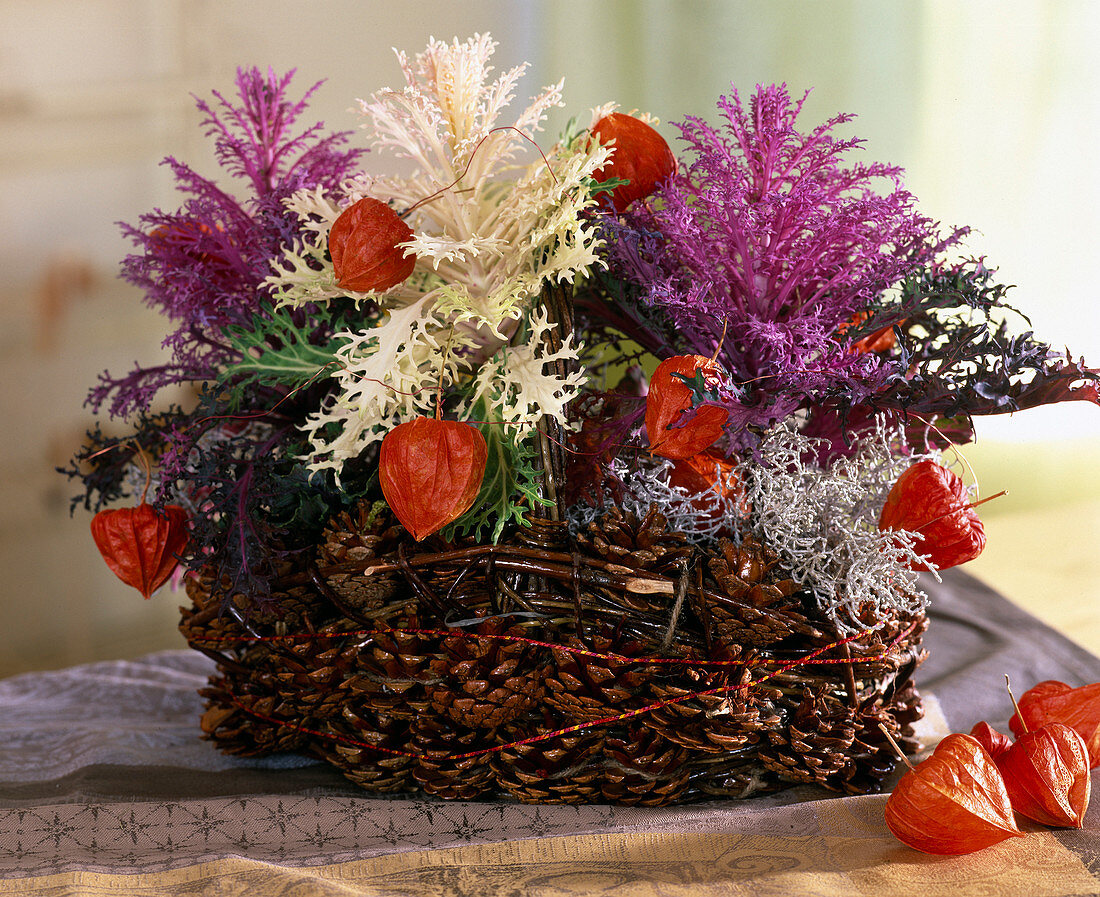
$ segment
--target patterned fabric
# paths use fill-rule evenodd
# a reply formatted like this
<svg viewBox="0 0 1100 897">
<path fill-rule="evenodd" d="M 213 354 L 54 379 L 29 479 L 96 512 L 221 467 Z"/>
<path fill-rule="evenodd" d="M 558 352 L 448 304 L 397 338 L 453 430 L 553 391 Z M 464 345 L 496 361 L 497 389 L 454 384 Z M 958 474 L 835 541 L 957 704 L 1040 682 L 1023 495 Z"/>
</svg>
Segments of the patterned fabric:
<svg viewBox="0 0 1100 897">
<path fill-rule="evenodd" d="M 1043 830 L 967 857 L 932 859 L 896 843 L 882 822 L 883 796 L 839 798 L 801 787 L 766 798 L 653 810 L 602 806 L 563 807 L 366 797 L 332 769 L 295 756 L 245 762 L 220 754 L 199 737 L 200 688 L 212 663 L 195 652 L 181 651 L 7 679 L 0 689 L 0 894 L 62 895 L 291 894 L 728 894 L 964 894 L 973 884 L 989 895 L 1100 894 L 1100 809 L 1095 800 L 1082 832 Z M 1100 680 L 1100 662 L 963 574 L 953 571 L 942 586 L 929 583 L 934 616 L 927 642 L 932 654 L 919 676 L 926 692 L 935 692 L 924 727 L 929 741 L 983 718 L 1003 728 L 1011 709 L 1002 681 L 1006 671 L 1020 689 L 1047 677 L 1075 684 Z"/>
</svg>

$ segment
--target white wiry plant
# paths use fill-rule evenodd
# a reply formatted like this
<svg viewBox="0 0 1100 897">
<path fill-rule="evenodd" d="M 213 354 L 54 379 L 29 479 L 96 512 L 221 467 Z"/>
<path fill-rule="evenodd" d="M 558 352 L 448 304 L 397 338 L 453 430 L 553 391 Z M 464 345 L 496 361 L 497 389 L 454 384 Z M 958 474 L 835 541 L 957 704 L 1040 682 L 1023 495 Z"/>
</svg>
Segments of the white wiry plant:
<svg viewBox="0 0 1100 897">
<path fill-rule="evenodd" d="M 732 473 L 723 475 L 716 467 L 714 484 L 702 492 L 694 493 L 671 482 L 672 461 L 651 455 L 628 460 L 623 456 L 616 457 L 609 466 L 609 474 L 619 481 L 621 487 L 614 497 L 608 495 L 600 496 L 602 503 L 578 503 L 569 509 L 569 524 L 574 533 L 581 530 L 603 513 L 606 505 L 616 501 L 622 509 L 641 518 L 654 506 L 666 519 L 669 531 L 682 534 L 688 542 L 695 544 L 713 543 L 721 533 L 730 531 L 730 524 L 740 519 L 742 509 Z M 724 484 L 717 478 L 723 476 Z"/>
<path fill-rule="evenodd" d="M 381 294 L 357 294 L 338 288 L 327 253 L 328 234 L 341 209 L 320 191 L 300 192 L 286 202 L 308 224 L 304 239 L 286 248 L 269 282 L 283 305 L 374 299 L 384 312 L 378 327 L 336 334 L 344 341 L 333 371 L 341 390 L 306 426 L 312 446 L 307 463 L 315 470 L 340 467 L 407 417 L 432 408 L 440 386 L 491 397 L 502 420 L 528 425 L 546 413 L 564 422 L 563 406 L 583 380 L 578 373 L 562 380 L 542 371 L 545 361 L 564 359 L 579 365 L 577 349 L 569 339 L 551 358 L 531 344 L 509 345 L 515 332 L 544 332 L 545 320 L 521 329 L 520 322 L 530 317 L 545 282 L 569 282 L 596 264 L 598 239 L 581 214 L 594 202 L 588 190 L 592 174 L 604 164 L 611 150 L 581 137 L 541 155 L 534 142 L 548 109 L 561 104 L 561 83 L 546 88 L 511 122 L 501 120 L 526 65 L 510 69 L 491 82 L 489 60 L 496 45 L 487 35 L 449 44 L 434 40 L 412 61 L 397 53 L 406 84 L 402 90 L 383 90 L 360 103 L 374 150 L 391 153 L 414 166 L 409 176 L 363 178 L 345 186 L 345 206 L 366 195 L 387 202 L 407 219 L 414 236 L 401 247 L 418 260 L 409 280 Z M 536 160 L 520 164 L 521 153 Z"/>
<path fill-rule="evenodd" d="M 891 485 L 903 471 L 922 457 L 897 452 L 898 435 L 880 420 L 876 428 L 859 440 L 851 457 L 834 459 L 826 468 L 811 462 L 817 443 L 801 434 L 790 424 L 778 426 L 765 437 L 757 457 L 744 460 L 735 470 L 751 509 L 751 526 L 756 535 L 785 559 L 793 579 L 812 593 L 841 631 L 849 632 L 864 628 L 867 611 L 877 618 L 887 611 L 916 612 L 927 604 L 927 596 L 917 587 L 917 575 L 910 567 L 923 560 L 914 550 L 912 533 L 878 531 L 878 515 Z"/>
</svg>

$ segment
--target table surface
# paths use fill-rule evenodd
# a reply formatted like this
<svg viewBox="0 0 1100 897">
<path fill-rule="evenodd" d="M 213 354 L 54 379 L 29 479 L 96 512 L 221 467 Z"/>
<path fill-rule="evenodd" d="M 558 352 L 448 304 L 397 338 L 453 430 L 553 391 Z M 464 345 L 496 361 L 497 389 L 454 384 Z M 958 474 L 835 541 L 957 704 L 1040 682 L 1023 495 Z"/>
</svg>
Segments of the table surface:
<svg viewBox="0 0 1100 897">
<path fill-rule="evenodd" d="M 1100 805 L 1090 808 L 1083 831 L 1052 830 L 1024 823 L 1025 836 L 965 857 L 932 857 L 910 850 L 893 839 L 882 820 L 886 795 L 844 798 L 801 787 L 764 798 L 659 809 L 601 806 L 565 807 L 366 796 L 331 769 L 293 756 L 246 762 L 220 754 L 198 736 L 199 689 L 211 670 L 211 662 L 192 651 L 174 651 L 132 661 L 114 661 L 0 680 L 0 894 L 57 895 L 135 894 L 394 895 L 536 894 L 727 895 L 761 894 L 873 895 L 1100 895 Z M 929 742 L 985 719 L 1006 732 L 1011 706 L 1003 685 L 1006 672 L 1019 692 L 1047 678 L 1076 685 L 1100 681 L 1100 659 L 1043 625 L 968 575 L 950 570 L 942 583 L 925 583 L 932 600 L 926 645 L 932 653 L 917 675 L 929 707 L 922 734 Z"/>
</svg>

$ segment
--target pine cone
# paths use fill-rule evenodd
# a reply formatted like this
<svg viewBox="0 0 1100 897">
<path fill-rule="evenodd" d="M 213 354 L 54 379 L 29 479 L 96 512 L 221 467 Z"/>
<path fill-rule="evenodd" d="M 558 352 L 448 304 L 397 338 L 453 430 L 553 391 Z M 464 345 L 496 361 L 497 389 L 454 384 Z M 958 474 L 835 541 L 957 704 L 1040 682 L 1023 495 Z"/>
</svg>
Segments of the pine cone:
<svg viewBox="0 0 1100 897">
<path fill-rule="evenodd" d="M 644 716 L 645 723 L 669 740 L 702 753 L 729 753 L 760 742 L 762 733 L 783 720 L 776 705 L 781 693 L 764 685 L 753 685 L 753 672 L 759 658 L 755 653 L 736 646 L 732 650 L 714 655 L 713 660 L 743 660 L 744 666 L 718 667 L 666 667 L 650 681 L 649 690 L 654 702 L 670 701 L 692 694 L 696 696 L 657 708 Z M 730 689 L 719 694 L 705 695 L 697 694 L 721 688 Z"/>
<path fill-rule="evenodd" d="M 619 565 L 661 574 L 675 574 L 682 562 L 690 557 L 692 550 L 683 534 L 669 531 L 666 518 L 652 507 L 642 519 L 612 504 L 606 514 L 589 524 L 588 528 L 576 536 L 577 547 L 581 551 Z"/>
<path fill-rule="evenodd" d="M 344 618 L 339 618 L 323 626 L 310 626 L 291 639 L 274 641 L 269 667 L 276 681 L 278 694 L 288 707 L 296 707 L 303 718 L 339 716 L 342 711 L 344 698 L 340 688 L 357 666 L 361 639 L 346 635 L 353 624 Z"/>
<path fill-rule="evenodd" d="M 598 802 L 602 797 L 599 781 L 602 767 L 601 751 L 605 735 L 597 726 L 545 740 L 512 745 L 491 756 L 491 766 L 499 789 L 524 803 L 548 803 L 577 804 Z M 499 736 L 508 743 L 522 741 L 563 727 L 546 723 L 533 729 L 509 727 Z"/>
<path fill-rule="evenodd" d="M 410 750 L 411 724 L 408 720 L 375 712 L 352 696 L 343 693 L 340 697 L 343 710 L 341 714 L 328 718 L 324 724 L 324 731 L 332 738 L 318 742 L 317 753 L 342 771 L 347 778 L 366 790 L 375 793 L 388 793 L 414 790 L 412 771 L 415 759 L 407 755 Z"/>
<path fill-rule="evenodd" d="M 446 715 L 458 725 L 476 729 L 489 729 L 504 725 L 528 713 L 542 701 L 545 694 L 545 675 L 551 665 L 544 649 L 518 640 L 533 637 L 529 630 L 492 619 L 442 639 L 440 656 L 432 657 L 428 666 L 432 684 L 427 693 L 433 712 Z M 517 640 L 511 641 L 495 636 L 506 636 Z"/>
<path fill-rule="evenodd" d="M 722 594 L 691 592 L 691 602 L 696 615 L 711 632 L 712 640 L 722 645 L 768 646 L 797 634 L 812 639 L 823 639 L 825 634 L 813 626 L 802 611 L 801 603 L 795 596 L 799 588 L 780 568 L 778 556 L 751 537 L 738 546 L 726 538 L 719 541 L 719 553 L 709 560 L 709 569 Z"/>
<path fill-rule="evenodd" d="M 607 801 L 624 805 L 662 806 L 676 801 L 686 789 L 689 783 L 688 750 L 666 739 L 652 729 L 639 722 L 610 730 L 605 738 L 603 750 L 605 761 L 599 781 L 602 794 Z"/>
<path fill-rule="evenodd" d="M 928 626 L 928 617 L 921 615 L 916 618 L 909 616 L 887 619 L 870 635 L 851 643 L 850 650 L 854 658 L 873 658 L 869 660 L 862 660 L 856 668 L 862 678 L 870 680 L 882 680 L 898 676 L 902 666 L 908 666 L 910 670 L 901 677 L 906 680 L 914 668 L 927 657 L 927 652 L 920 649 L 921 639 Z"/>
<path fill-rule="evenodd" d="M 184 586 L 193 607 L 181 609 L 180 630 L 188 640 L 198 642 L 200 647 L 209 647 L 222 651 L 233 651 L 258 637 L 279 636 L 306 630 L 305 620 L 323 621 L 331 618 L 336 612 L 308 586 L 297 586 L 287 589 L 278 589 L 262 604 L 258 604 L 239 593 L 215 597 L 212 579 L 207 573 L 185 577 Z M 289 561 L 280 565 L 279 576 L 284 577 L 296 573 L 296 567 Z"/>
<path fill-rule="evenodd" d="M 210 685 L 198 692 L 209 703 L 199 723 L 204 734 L 223 752 L 243 756 L 259 756 L 279 752 L 307 752 L 310 746 L 310 736 L 302 731 L 303 724 L 296 707 L 288 706 L 275 695 L 275 682 L 258 672 L 255 677 L 247 681 L 228 680 L 224 677 L 212 677 Z"/>
<path fill-rule="evenodd" d="M 802 700 L 790 715 L 786 725 L 774 727 L 768 731 L 768 745 L 762 746 L 760 757 L 762 764 L 787 780 L 836 788 L 838 775 L 850 763 L 847 754 L 852 745 L 859 727 L 850 708 L 824 693 L 815 694 L 809 689 L 805 689 Z"/>
<path fill-rule="evenodd" d="M 605 633 L 591 635 L 588 645 L 574 637 L 564 641 L 564 646 L 581 649 L 592 654 L 558 649 L 553 650 L 554 667 L 546 676 L 546 702 L 568 720 L 575 722 L 591 722 L 609 718 L 643 705 L 646 685 L 652 674 L 651 666 L 628 660 L 607 659 L 591 655 L 615 654 L 644 657 L 651 654 L 638 642 L 624 642 Z"/>
<path fill-rule="evenodd" d="M 365 563 L 371 559 L 385 555 L 395 549 L 400 538 L 401 529 L 394 521 L 390 510 L 384 507 L 380 509 L 370 502 L 362 499 L 353 510 L 340 513 L 330 520 L 324 531 L 317 555 L 321 569 L 347 563 Z M 396 574 L 374 574 L 364 576 L 357 572 L 333 572 L 325 576 L 326 583 L 348 607 L 358 611 L 378 609 L 396 598 L 401 592 L 401 580 Z"/>
<path fill-rule="evenodd" d="M 888 702 L 879 697 L 861 709 L 856 721 L 858 728 L 857 736 L 848 752 L 850 765 L 838 776 L 837 787 L 849 794 L 863 794 L 880 791 L 884 782 L 900 761 L 893 746 L 883 733 L 881 727 L 885 727 L 898 745 L 907 754 L 916 753 L 920 746 L 914 735 L 913 724 L 923 716 L 920 695 L 913 682 L 909 679 L 897 690 Z"/>
<path fill-rule="evenodd" d="M 490 753 L 481 753 L 473 757 L 462 757 L 463 754 L 479 752 L 500 744 L 495 730 L 475 730 L 456 725 L 447 718 L 425 713 L 415 718 L 412 724 L 413 737 L 410 749 L 420 756 L 413 768 L 413 776 L 425 792 L 446 799 L 473 800 L 493 790 L 494 779 Z"/>
<path fill-rule="evenodd" d="M 298 702 L 299 695 L 294 688 L 289 700 L 280 690 L 278 674 L 284 667 L 284 658 L 279 643 L 269 639 L 286 631 L 272 607 L 254 611 L 247 621 L 243 612 L 231 605 L 229 614 L 224 612 L 222 601 L 212 596 L 212 585 L 208 577 L 188 578 L 185 588 L 192 601 L 192 608 L 182 610 L 180 628 L 191 645 L 218 660 L 219 672 L 200 693 L 207 701 L 207 708 L 200 722 L 203 733 L 227 753 L 250 756 L 276 752 L 307 749 L 311 739 L 300 729 L 309 727 L 305 717 L 310 711 Z M 296 595 L 283 594 L 275 599 L 293 619 L 300 621 L 314 611 L 314 605 Z M 284 727 L 271 720 L 288 723 Z"/>
<path fill-rule="evenodd" d="M 377 712 L 404 719 L 411 719 L 430 712 L 429 689 L 438 682 L 430 670 L 430 662 L 439 653 L 440 637 L 409 631 L 422 628 L 418 617 L 397 617 L 393 629 L 379 621 L 369 644 L 361 649 L 356 658 L 356 667 L 345 683 L 346 691 L 352 698 Z"/>
</svg>

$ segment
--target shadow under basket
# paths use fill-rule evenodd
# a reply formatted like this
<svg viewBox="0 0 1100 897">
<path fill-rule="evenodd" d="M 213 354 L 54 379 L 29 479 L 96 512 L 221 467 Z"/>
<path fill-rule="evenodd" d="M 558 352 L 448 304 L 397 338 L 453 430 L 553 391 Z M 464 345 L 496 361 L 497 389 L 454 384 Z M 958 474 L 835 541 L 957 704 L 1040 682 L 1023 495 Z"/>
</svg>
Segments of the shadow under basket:
<svg viewBox="0 0 1100 897">
<path fill-rule="evenodd" d="M 528 803 L 611 803 L 653 806 L 719 798 L 744 798 L 805 782 L 852 795 L 878 790 L 898 760 L 883 728 L 908 752 L 916 751 L 912 725 L 923 712 L 911 675 L 924 656 L 919 644 L 928 621 L 923 615 L 867 620 L 867 631 L 844 636 L 784 572 L 777 556 L 751 540 L 704 550 L 686 543 L 655 510 L 641 518 L 614 508 L 574 536 L 560 523 L 537 519 L 497 545 L 412 541 L 386 513 L 375 515 L 367 505 L 333 519 L 312 557 L 284 570 L 271 604 L 246 610 L 242 599 L 214 597 L 211 581 L 192 577 L 180 627 L 191 646 L 217 660 L 218 671 L 204 691 L 203 732 L 224 752 L 249 756 L 292 750 L 321 757 L 370 792 L 423 792 L 450 800 L 509 797 Z"/>
</svg>

